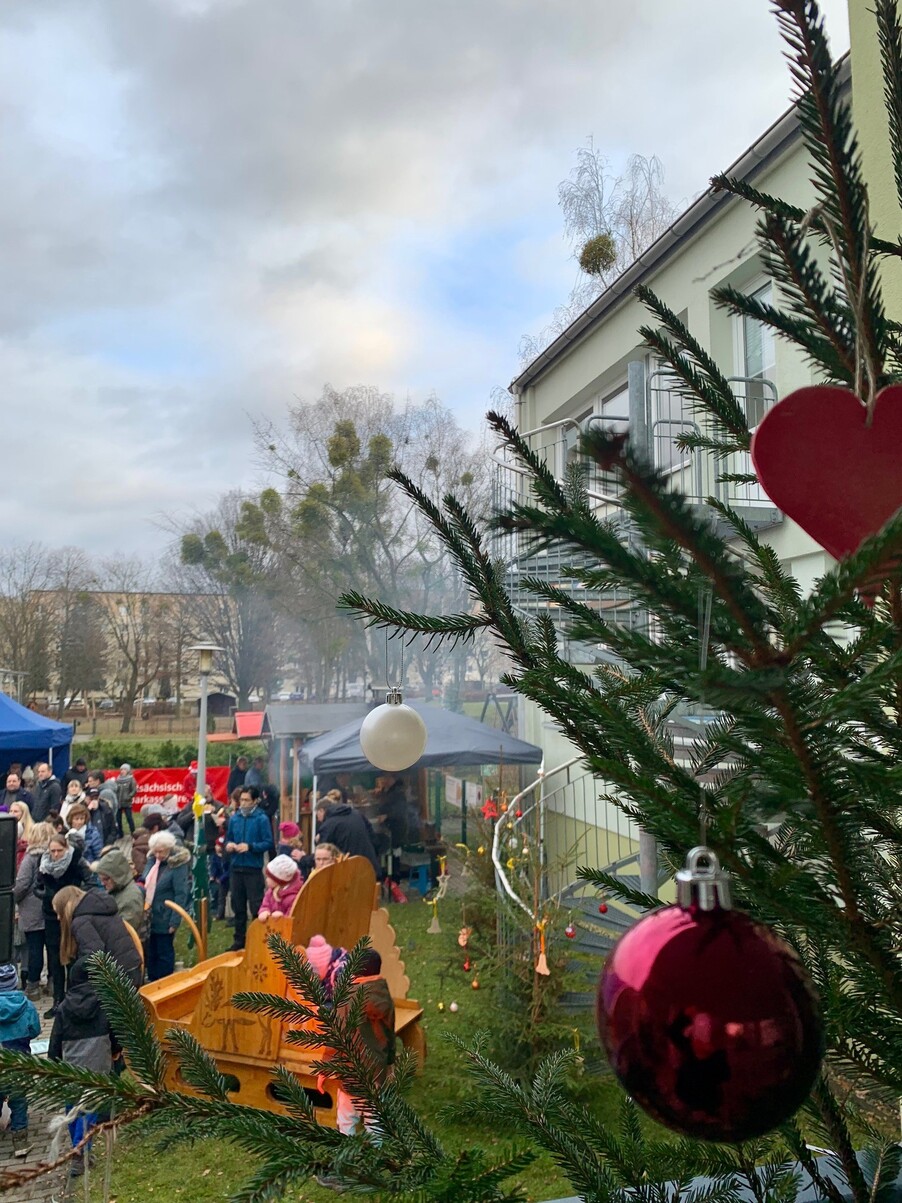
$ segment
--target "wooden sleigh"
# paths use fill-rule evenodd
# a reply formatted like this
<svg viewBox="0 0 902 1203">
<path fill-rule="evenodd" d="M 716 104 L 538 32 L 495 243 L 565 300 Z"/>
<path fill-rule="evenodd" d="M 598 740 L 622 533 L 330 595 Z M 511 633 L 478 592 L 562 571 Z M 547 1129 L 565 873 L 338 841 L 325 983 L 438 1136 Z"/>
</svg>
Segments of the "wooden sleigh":
<svg viewBox="0 0 902 1203">
<path fill-rule="evenodd" d="M 350 948 L 365 934 L 382 957 L 382 972 L 395 1001 L 397 1037 L 422 1063 L 425 1056 L 425 1038 L 420 1023 L 422 1008 L 407 996 L 410 985 L 386 910 L 377 906 L 379 895 L 372 866 L 365 858 L 354 857 L 317 871 L 300 891 L 290 917 L 251 922 L 244 951 L 227 952 L 145 986 L 140 991 L 160 1038 L 174 1025 L 188 1029 L 236 1087 L 229 1094 L 235 1102 L 286 1114 L 270 1071 L 278 1063 L 295 1073 L 314 1104 L 319 1123 L 336 1126 L 336 1081 L 328 1078 L 321 1093 L 309 1065 L 323 1056 L 326 1050 L 304 1049 L 286 1042 L 288 1025 L 276 1019 L 235 1009 L 229 1000 L 240 991 L 257 991 L 287 997 L 292 989 L 266 946 L 267 935 L 276 931 L 296 946 L 306 947 L 313 935 L 322 934 L 331 946 Z M 171 1061 L 166 1084 L 185 1093 L 194 1093 Z"/>
</svg>

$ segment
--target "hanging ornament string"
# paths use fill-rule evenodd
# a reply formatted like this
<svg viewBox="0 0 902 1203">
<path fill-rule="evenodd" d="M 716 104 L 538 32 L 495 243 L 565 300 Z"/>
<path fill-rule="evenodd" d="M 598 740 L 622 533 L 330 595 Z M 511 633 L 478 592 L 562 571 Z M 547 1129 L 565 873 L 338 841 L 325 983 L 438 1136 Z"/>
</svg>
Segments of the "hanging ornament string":
<svg viewBox="0 0 902 1203">
<path fill-rule="evenodd" d="M 398 672 L 398 678 L 396 683 L 392 684 L 390 676 L 389 636 L 387 629 L 386 632 L 385 643 L 386 683 L 390 692 L 399 692 L 402 687 L 404 679 L 404 644 L 402 639 L 400 647 L 400 662 Z"/>
<path fill-rule="evenodd" d="M 706 590 L 700 590 L 699 595 L 699 668 L 700 674 L 705 672 L 707 667 L 710 639 L 711 622 L 713 598 L 713 587 L 709 585 Z M 705 846 L 707 842 L 708 815 L 703 792 L 699 806 L 699 827 L 700 835 L 699 842 L 700 846 Z"/>
<path fill-rule="evenodd" d="M 394 686 L 390 682 L 390 669 L 388 653 L 388 636 L 386 632 L 386 677 L 387 691 L 385 703 L 370 711 L 361 724 L 359 738 L 362 751 L 372 765 L 388 772 L 401 772 L 411 767 L 421 758 L 426 746 L 428 735 L 424 720 L 417 711 L 403 703 L 401 687 L 403 681 L 404 649 L 402 642 L 398 683 Z"/>
</svg>

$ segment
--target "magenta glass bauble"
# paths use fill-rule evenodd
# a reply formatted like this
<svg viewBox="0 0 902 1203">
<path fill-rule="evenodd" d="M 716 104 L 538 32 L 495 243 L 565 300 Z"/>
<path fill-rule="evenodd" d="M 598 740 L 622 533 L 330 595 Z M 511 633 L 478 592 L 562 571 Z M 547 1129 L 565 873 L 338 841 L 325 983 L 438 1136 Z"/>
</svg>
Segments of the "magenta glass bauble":
<svg viewBox="0 0 902 1203">
<path fill-rule="evenodd" d="M 792 948 L 764 925 L 709 898 L 710 909 L 703 909 L 694 898 L 688 906 L 673 905 L 651 913 L 622 936 L 609 955 L 597 988 L 598 1032 L 616 1075 L 630 1096 L 656 1120 L 686 1136 L 713 1141 L 740 1142 L 772 1130 L 795 1112 L 807 1096 L 816 1078 L 822 1055 L 822 1026 L 817 998 L 809 976 Z"/>
</svg>

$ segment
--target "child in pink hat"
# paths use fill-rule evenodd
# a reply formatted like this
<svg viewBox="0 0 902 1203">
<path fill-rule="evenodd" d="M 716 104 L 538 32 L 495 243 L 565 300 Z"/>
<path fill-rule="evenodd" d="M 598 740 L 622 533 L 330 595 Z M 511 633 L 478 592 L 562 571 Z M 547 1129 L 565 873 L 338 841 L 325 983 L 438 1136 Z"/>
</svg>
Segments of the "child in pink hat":
<svg viewBox="0 0 902 1203">
<path fill-rule="evenodd" d="M 264 870 L 267 886 L 257 918 L 264 921 L 270 918 L 280 918 L 290 913 L 295 900 L 303 883 L 297 863 L 288 856 L 280 854 L 268 863 Z"/>
</svg>

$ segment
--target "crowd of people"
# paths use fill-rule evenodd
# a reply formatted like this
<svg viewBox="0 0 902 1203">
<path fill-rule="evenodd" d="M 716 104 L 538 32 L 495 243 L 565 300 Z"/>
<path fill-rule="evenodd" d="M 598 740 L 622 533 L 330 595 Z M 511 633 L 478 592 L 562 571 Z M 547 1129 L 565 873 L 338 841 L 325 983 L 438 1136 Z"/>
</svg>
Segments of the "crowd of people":
<svg viewBox="0 0 902 1203">
<path fill-rule="evenodd" d="M 108 1071 L 121 1063 L 121 1053 L 88 972 L 87 959 L 96 951 L 109 954 L 137 986 L 175 972 L 175 935 L 191 898 L 191 863 L 196 821 L 191 807 L 183 804 L 196 784 L 196 763 L 189 769 L 181 800 L 173 796 L 143 806 L 136 824 L 132 806 L 138 786 L 128 763 L 111 777 L 78 759 L 60 782 L 46 762 L 31 767 L 11 766 L 0 794 L 0 810 L 17 820 L 16 964 L 0 965 L 0 1044 L 26 1052 L 41 1026 L 36 1004 L 43 998 L 49 1004 L 43 1018 L 53 1020 L 49 1054 L 92 1070 Z M 289 914 L 306 880 L 344 856 L 365 856 L 399 901 L 407 901 L 391 875 L 391 859 L 407 838 L 408 806 L 400 780 L 380 776 L 365 808 L 350 798 L 340 778 L 315 804 L 317 824 L 314 848 L 306 848 L 297 822 L 279 822 L 279 792 L 265 781 L 262 757 L 251 764 L 242 756 L 230 774 L 228 804 L 220 804 L 207 786 L 202 819 L 215 916 L 234 926 L 232 950 L 244 948 L 249 921 L 256 917 L 265 921 Z M 72 1175 L 82 1174 L 89 1143 L 85 1138 L 98 1117 L 80 1112 L 71 1116 L 72 1145 L 84 1147 L 72 1160 Z M 10 1099 L 10 1124 L 16 1155 L 28 1154 L 27 1101 Z M 329 965 L 324 964 L 320 937 L 311 961 L 333 978 L 345 950 L 329 950 Z M 360 1118 L 346 1096 L 339 1104 L 339 1123 L 344 1131 L 353 1131 Z M 379 969 L 371 959 L 363 982 L 385 1011 L 385 990 L 374 985 Z M 393 1016 L 389 1025 L 393 1049 Z"/>
</svg>

